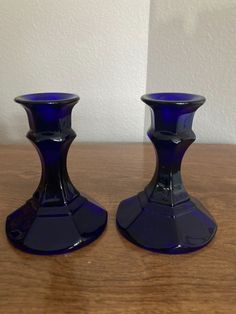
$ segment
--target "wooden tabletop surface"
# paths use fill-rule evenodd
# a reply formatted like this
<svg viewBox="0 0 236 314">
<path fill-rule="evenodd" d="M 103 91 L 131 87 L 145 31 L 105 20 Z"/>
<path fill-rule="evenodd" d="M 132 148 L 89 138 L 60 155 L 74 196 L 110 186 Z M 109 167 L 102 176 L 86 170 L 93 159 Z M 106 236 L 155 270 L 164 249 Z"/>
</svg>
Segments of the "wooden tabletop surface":
<svg viewBox="0 0 236 314">
<path fill-rule="evenodd" d="M 72 144 L 68 161 L 69 171 L 72 181 L 80 191 L 92 197 L 108 210 L 109 218 L 107 229 L 100 238 L 85 248 L 66 255 L 52 256 L 35 256 L 18 251 L 9 244 L 5 235 L 5 220 L 7 215 L 22 204 L 29 198 L 36 187 L 40 176 L 40 166 L 39 159 L 33 147 L 29 144 L 20 146 L 0 146 L 0 313 L 30 313 L 116 314 L 191 313 L 207 314 L 212 313 L 236 313 L 236 145 L 192 145 L 186 154 L 183 164 L 183 174 L 185 185 L 189 193 L 199 199 L 216 218 L 218 229 L 215 239 L 205 248 L 197 252 L 184 255 L 165 255 L 150 252 L 137 247 L 119 235 L 115 225 L 115 216 L 117 207 L 120 201 L 142 190 L 150 179 L 154 169 L 154 150 L 150 144 Z"/>
</svg>

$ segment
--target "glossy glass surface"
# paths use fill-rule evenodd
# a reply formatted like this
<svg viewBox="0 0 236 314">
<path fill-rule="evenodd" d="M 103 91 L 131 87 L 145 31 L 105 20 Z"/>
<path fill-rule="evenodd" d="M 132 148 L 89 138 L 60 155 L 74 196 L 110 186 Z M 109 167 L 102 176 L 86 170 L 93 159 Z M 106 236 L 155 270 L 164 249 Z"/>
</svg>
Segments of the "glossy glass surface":
<svg viewBox="0 0 236 314">
<path fill-rule="evenodd" d="M 106 211 L 86 198 L 82 196 L 79 192 L 73 185 L 68 175 L 66 164 L 67 153 L 72 142 L 76 135 L 71 126 L 71 115 L 72 109 L 79 99 L 77 95 L 62 93 L 44 93 L 40 94 L 23 95 L 18 97 L 14 100 L 23 105 L 27 113 L 29 121 L 30 129 L 27 136 L 38 151 L 42 165 L 42 173 L 40 182 L 32 197 L 24 205 L 8 216 L 6 224 L 6 231 L 8 238 L 14 246 L 20 249 L 31 253 L 40 254 L 54 254 L 65 253 L 72 250 L 77 249 L 93 241 L 101 234 L 105 227 L 107 222 L 107 215 Z"/>
<path fill-rule="evenodd" d="M 198 249 L 204 246 L 213 238 L 217 228 L 214 219 L 204 207 L 195 199 L 189 196 L 183 185 L 181 174 L 181 163 L 185 152 L 195 139 L 195 135 L 192 129 L 192 124 L 195 111 L 205 102 L 204 96 L 182 93 L 157 93 L 142 96 L 142 100 L 152 108 L 152 122 L 148 135 L 152 142 L 155 148 L 157 157 L 155 173 L 151 181 L 142 192 L 120 203 L 117 213 L 117 225 L 122 234 L 132 242 L 146 249 L 159 252 L 168 253 L 187 253 Z"/>
</svg>

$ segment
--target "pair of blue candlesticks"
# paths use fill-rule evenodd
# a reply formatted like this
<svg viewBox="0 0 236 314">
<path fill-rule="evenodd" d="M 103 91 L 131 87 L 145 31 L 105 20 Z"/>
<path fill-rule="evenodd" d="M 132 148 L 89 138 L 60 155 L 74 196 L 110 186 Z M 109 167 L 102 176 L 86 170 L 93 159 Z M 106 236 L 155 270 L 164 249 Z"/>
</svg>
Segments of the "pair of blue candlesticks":
<svg viewBox="0 0 236 314">
<path fill-rule="evenodd" d="M 76 135 L 71 126 L 71 113 L 74 106 L 80 99 L 77 95 L 66 93 L 39 93 L 16 97 L 15 101 L 24 107 L 28 116 L 30 129 L 27 136 L 37 149 L 42 165 L 42 173 L 39 185 L 32 197 L 22 206 L 7 217 L 6 226 L 7 237 L 14 246 L 26 252 L 45 255 L 65 253 L 78 249 L 95 240 L 105 229 L 107 222 L 107 211 L 87 198 L 81 195 L 71 182 L 67 172 L 66 161 L 69 148 Z M 182 159 L 186 150 L 196 138 L 192 128 L 192 123 L 195 111 L 205 102 L 204 96 L 182 93 L 155 93 L 145 95 L 140 98 L 152 109 L 152 125 L 148 132 L 148 136 L 154 145 L 157 155 L 157 164 L 155 172 L 150 182 L 143 191 L 121 202 L 118 208 L 116 220 L 118 229 L 128 240 L 141 247 L 152 251 L 172 254 L 191 252 L 203 247 L 214 237 L 217 227 L 213 217 L 209 213 L 197 200 L 189 196 L 183 185 L 180 172 Z"/>
</svg>

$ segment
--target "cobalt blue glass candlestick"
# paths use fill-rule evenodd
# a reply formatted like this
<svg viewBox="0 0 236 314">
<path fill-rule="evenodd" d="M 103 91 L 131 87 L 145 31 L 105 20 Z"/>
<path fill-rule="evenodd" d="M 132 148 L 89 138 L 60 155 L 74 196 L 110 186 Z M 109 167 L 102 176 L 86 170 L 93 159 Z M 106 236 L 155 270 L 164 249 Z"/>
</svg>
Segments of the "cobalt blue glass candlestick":
<svg viewBox="0 0 236 314">
<path fill-rule="evenodd" d="M 184 187 L 181 176 L 181 164 L 184 154 L 187 149 L 195 140 L 195 135 L 192 129 L 192 123 L 195 111 L 206 101 L 203 96 L 181 93 L 158 93 L 141 96 L 142 101 L 152 108 L 152 124 L 150 129 L 147 133 L 155 148 L 157 159 L 157 165 L 153 178 L 143 191 L 132 197 L 121 202 L 118 209 L 117 216 L 117 225 L 122 234 L 129 240 L 135 244 L 149 250 L 166 253 L 187 253 L 198 249 L 204 246 L 214 237 L 217 227 L 213 218 L 200 202 L 189 196 Z"/>
<path fill-rule="evenodd" d="M 7 217 L 6 226 L 6 231 L 8 238 L 13 245 L 24 251 L 37 254 L 54 254 L 65 253 L 82 247 L 96 239 L 102 232 L 106 225 L 107 219 L 107 215 L 106 211 L 90 201 L 79 193 L 70 180 L 68 174 L 66 164 L 67 154 L 70 146 L 76 135 L 71 126 L 71 115 L 72 109 L 79 99 L 77 95 L 62 93 L 40 93 L 20 96 L 15 99 L 16 102 L 22 104 L 28 115 L 30 129 L 27 136 L 34 145 L 39 154 L 42 166 L 42 173 L 40 182 L 32 197 L 22 206 Z"/>
</svg>

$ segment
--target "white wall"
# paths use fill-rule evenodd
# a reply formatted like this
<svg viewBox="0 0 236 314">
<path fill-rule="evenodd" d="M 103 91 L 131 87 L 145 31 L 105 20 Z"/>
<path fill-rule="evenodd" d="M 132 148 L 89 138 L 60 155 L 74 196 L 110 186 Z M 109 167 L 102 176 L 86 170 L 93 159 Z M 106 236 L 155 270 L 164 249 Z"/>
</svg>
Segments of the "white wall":
<svg viewBox="0 0 236 314">
<path fill-rule="evenodd" d="M 236 143 L 236 104 L 235 100 L 236 94 L 236 0 L 231 0 L 151 0 L 150 13 L 149 46 L 148 61 L 147 92 L 164 91 L 183 91 L 203 94 L 208 100 L 195 114 L 194 129 L 199 142 Z M 149 124 L 149 111 L 146 110 L 146 123 L 145 132 Z"/>
<path fill-rule="evenodd" d="M 73 127 L 78 134 L 77 141 L 142 141 L 149 123 L 149 112 L 138 98 L 146 92 L 165 91 L 182 91 L 204 94 L 208 102 L 195 114 L 194 129 L 199 142 L 215 142 L 236 143 L 236 105 L 234 101 L 236 82 L 236 0 L 62 0 L 0 0 L 0 142 L 26 142 L 25 135 L 28 129 L 26 114 L 19 104 L 12 102 L 15 96 L 26 93 L 49 91 L 64 91 L 78 93 L 81 98 L 73 113 Z"/>
<path fill-rule="evenodd" d="M 149 0 L 19 0 L 0 0 L 0 142 L 7 142 L 25 141 L 24 136 L 28 129 L 26 114 L 19 104 L 12 102 L 15 96 L 26 93 L 49 91 L 65 91 L 77 93 L 82 97 L 79 103 L 73 112 L 73 127 L 77 133 L 79 141 L 140 141 L 143 137 L 145 107 L 139 104 L 139 96 L 145 92 L 146 81 L 149 11 Z"/>
</svg>

